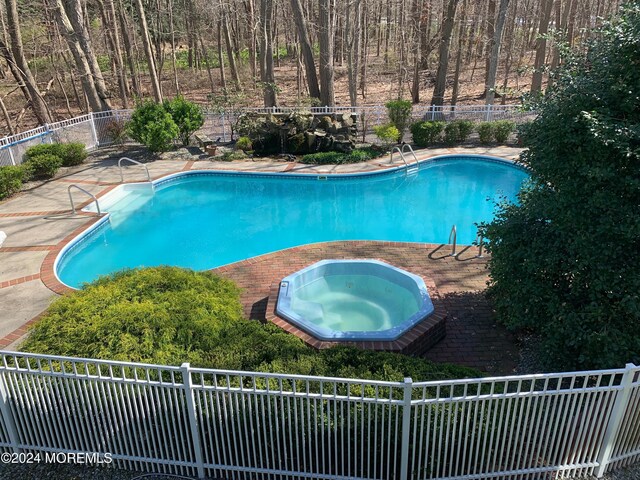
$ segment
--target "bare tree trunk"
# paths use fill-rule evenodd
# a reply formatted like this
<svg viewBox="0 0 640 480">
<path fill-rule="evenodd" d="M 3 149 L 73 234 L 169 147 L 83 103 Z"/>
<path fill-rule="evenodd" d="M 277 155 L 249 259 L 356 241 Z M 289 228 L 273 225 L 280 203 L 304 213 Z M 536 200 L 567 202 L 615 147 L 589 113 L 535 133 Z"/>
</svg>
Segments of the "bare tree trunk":
<svg viewBox="0 0 640 480">
<path fill-rule="evenodd" d="M 219 67 L 220 71 L 221 84 L 222 90 L 226 92 L 227 87 L 226 82 L 226 78 L 222 45 L 222 20 L 221 16 L 218 20 L 217 31 L 217 46 Z"/>
<path fill-rule="evenodd" d="M 291 0 L 292 10 L 300 44 L 302 57 L 304 61 L 306 77 L 310 96 L 319 99 L 321 98 L 312 47 L 310 41 L 304 14 L 300 0 Z"/>
<path fill-rule="evenodd" d="M 458 35 L 458 43 L 457 48 L 455 69 L 451 102 L 452 107 L 456 105 L 459 94 L 459 80 L 462 60 L 466 26 L 467 8 L 467 0 L 464 0 L 462 7 L 462 15 Z"/>
<path fill-rule="evenodd" d="M 439 51 L 439 60 L 432 100 L 432 105 L 441 106 L 444 104 L 444 96 L 446 88 L 446 76 L 448 68 L 449 56 L 449 50 L 454 23 L 455 14 L 457 5 L 457 0 L 449 0 L 445 17 L 444 16 L 441 41 Z"/>
<path fill-rule="evenodd" d="M 142 0 L 134 0 L 139 18 L 141 32 L 146 56 L 154 98 L 156 102 L 162 102 L 162 95 L 154 58 L 145 12 Z"/>
<path fill-rule="evenodd" d="M 120 31 L 118 18 L 115 11 L 114 0 L 106 0 L 106 5 L 100 0 L 96 0 L 99 6 L 105 21 L 105 28 L 112 52 L 112 58 L 115 65 L 115 71 L 118 82 L 123 108 L 129 108 L 128 95 L 128 89 L 124 64 L 120 43 Z"/>
<path fill-rule="evenodd" d="M 538 38 L 536 42 L 536 52 L 533 77 L 532 76 L 531 92 L 533 93 L 540 92 L 542 88 L 543 70 L 546 54 L 546 50 L 547 42 L 545 37 L 548 31 L 549 23 L 554 1 L 555 0 L 543 0 L 542 9 L 540 17 L 540 22 L 538 30 Z"/>
<path fill-rule="evenodd" d="M 273 0 L 261 0 L 261 11 L 260 26 L 261 36 L 260 61 L 261 79 L 263 84 L 264 102 L 264 107 L 270 107 L 277 106 L 277 101 L 273 59 L 272 32 L 273 10 Z"/>
<path fill-rule="evenodd" d="M 235 88 L 237 91 L 241 91 L 242 88 L 238 71 L 236 64 L 235 58 L 231 41 L 231 37 L 229 32 L 228 21 L 226 10 L 222 10 L 222 23 L 224 36 L 226 47 L 227 55 L 232 76 Z"/>
<path fill-rule="evenodd" d="M 500 0 L 497 22 L 496 21 L 494 36 L 492 43 L 489 68 L 487 78 L 487 82 L 485 86 L 486 104 L 489 105 L 493 104 L 495 97 L 495 87 L 497 72 L 497 68 L 499 59 L 502 36 L 506 15 L 509 4 L 509 0 Z"/>
<path fill-rule="evenodd" d="M 335 106 L 334 80 L 333 57 L 333 32 L 330 11 L 331 0 L 319 0 L 319 43 L 320 53 L 319 57 L 320 61 L 319 67 L 320 73 L 321 101 L 324 106 Z"/>
<path fill-rule="evenodd" d="M 356 106 L 358 101 L 357 97 L 359 65 L 359 58 L 361 27 L 361 0 L 355 0 L 353 8 L 353 19 L 351 13 L 351 6 L 348 2 L 345 17 L 345 36 L 347 43 L 347 56 L 348 86 L 351 106 Z"/>
<path fill-rule="evenodd" d="M 127 22 L 126 15 L 122 4 L 122 0 L 118 0 L 118 15 L 120 26 L 122 33 L 123 41 L 128 67 L 132 82 L 135 95 L 139 97 L 141 96 L 141 88 L 137 73 L 135 58 L 129 33 L 129 26 Z"/>
<path fill-rule="evenodd" d="M 485 95 L 486 93 L 486 86 L 489 82 L 489 78 L 491 59 L 491 53 L 493 49 L 495 41 L 496 23 L 496 0 L 489 0 L 488 4 L 486 28 L 485 33 L 486 37 L 485 58 Z"/>
<path fill-rule="evenodd" d="M 46 104 L 40 93 L 35 80 L 25 57 L 18 17 L 16 0 L 5 0 L 8 32 L 11 46 L 11 50 L 12 60 L 15 64 L 16 68 L 19 72 L 28 94 L 31 107 L 36 117 L 41 124 L 50 123 L 52 119 Z"/>
<path fill-rule="evenodd" d="M 0 108 L 5 119 L 5 121 L 7 125 L 8 131 L 10 135 L 15 135 L 16 132 L 12 122 L 9 114 L 7 110 L 4 102 L 2 98 L 0 96 Z"/>
</svg>

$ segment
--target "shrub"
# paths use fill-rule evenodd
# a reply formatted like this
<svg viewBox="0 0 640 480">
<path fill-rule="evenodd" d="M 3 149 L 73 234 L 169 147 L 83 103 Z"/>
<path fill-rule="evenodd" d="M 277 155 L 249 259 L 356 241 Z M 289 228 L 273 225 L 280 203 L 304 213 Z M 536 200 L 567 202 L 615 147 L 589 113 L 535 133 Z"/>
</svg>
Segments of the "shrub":
<svg viewBox="0 0 640 480">
<path fill-rule="evenodd" d="M 183 146 L 188 145 L 191 135 L 199 129 L 204 123 L 204 116 L 202 110 L 199 106 L 192 102 L 185 100 L 181 95 L 169 101 L 165 101 L 163 105 L 166 112 L 170 114 L 178 129 L 178 138 Z"/>
<path fill-rule="evenodd" d="M 242 136 L 237 139 L 235 146 L 236 149 L 241 150 L 245 152 L 252 150 L 253 147 L 250 138 L 246 136 Z"/>
<path fill-rule="evenodd" d="M 32 158 L 44 155 L 52 155 L 60 158 L 62 166 L 72 166 L 81 164 L 87 158 L 87 154 L 84 143 L 52 143 L 50 144 L 43 144 L 34 146 L 27 149 L 23 157 L 23 162 L 28 162 Z"/>
<path fill-rule="evenodd" d="M 536 107 L 538 114 L 533 122 L 523 128 L 525 149 L 520 160 L 530 168 L 531 184 L 521 195 L 519 205 L 503 204 L 494 221 L 483 228 L 492 254 L 490 262 L 490 293 L 500 321 L 513 329 L 526 329 L 540 335 L 539 356 L 544 368 L 563 369 L 619 368 L 628 362 L 640 363 L 640 256 L 631 252 L 640 252 L 638 202 L 640 195 L 640 111 L 637 107 L 640 85 L 638 34 L 640 30 L 640 6 L 636 1 L 622 8 L 618 18 L 598 31 L 587 52 L 564 59 L 547 91 Z"/>
<path fill-rule="evenodd" d="M 351 153 L 333 152 L 321 152 L 304 155 L 301 160 L 301 163 L 310 164 L 334 164 L 357 163 L 370 160 L 377 157 L 381 152 L 374 148 L 364 148 L 362 149 L 354 149 Z"/>
<path fill-rule="evenodd" d="M 493 122 L 483 122 L 477 125 L 477 130 L 481 144 L 489 144 L 494 140 L 495 134 L 495 126 Z"/>
<path fill-rule="evenodd" d="M 445 127 L 445 122 L 437 121 L 423 121 L 414 123 L 411 127 L 411 131 L 414 143 L 419 147 L 426 147 L 434 144 L 439 141 L 441 135 Z"/>
<path fill-rule="evenodd" d="M 146 146 L 152 152 L 157 152 L 169 150 L 172 147 L 174 139 L 179 135 L 179 129 L 170 114 L 166 112 L 162 105 L 152 101 L 146 101 L 137 105 L 127 126 L 128 134 L 135 140 Z"/>
<path fill-rule="evenodd" d="M 516 126 L 514 122 L 506 120 L 500 120 L 494 122 L 494 138 L 496 142 L 502 144 L 506 143 L 510 135 L 515 129 Z"/>
<path fill-rule="evenodd" d="M 126 122 L 120 119 L 115 119 L 115 118 L 108 121 L 103 129 L 111 141 L 116 145 L 123 145 L 126 141 L 128 137 L 127 132 L 127 127 Z"/>
<path fill-rule="evenodd" d="M 87 157 L 86 149 L 84 144 L 80 143 L 65 143 L 61 145 L 61 157 L 63 166 L 73 166 L 77 165 L 82 164 Z"/>
<path fill-rule="evenodd" d="M 405 132 L 410 120 L 412 109 L 412 105 L 411 101 L 398 99 L 393 101 L 387 102 L 386 105 L 387 110 L 390 121 L 397 129 L 399 133 L 398 137 L 396 140 L 399 144 L 402 140 Z"/>
<path fill-rule="evenodd" d="M 208 272 L 198 272 L 172 267 L 154 267 L 136 270 L 127 270 L 98 280 L 80 290 L 56 300 L 35 326 L 21 348 L 31 352 L 152 363 L 179 365 L 186 361 L 197 367 L 355 377 L 400 381 L 409 374 L 416 380 L 455 378 L 467 376 L 479 376 L 478 372 L 457 366 L 432 363 L 426 360 L 397 354 L 358 350 L 352 347 L 341 347 L 319 351 L 309 348 L 298 338 L 285 332 L 274 325 L 243 319 L 238 288 L 232 282 Z"/>
<path fill-rule="evenodd" d="M 221 159 L 224 161 L 242 160 L 247 158 L 247 156 L 244 151 L 240 150 L 226 150 L 222 155 Z"/>
<path fill-rule="evenodd" d="M 384 144 L 389 145 L 397 142 L 400 136 L 400 132 L 392 123 L 373 127 L 374 132 L 376 135 Z"/>
<path fill-rule="evenodd" d="M 461 143 L 467 139 L 473 130 L 473 122 L 466 120 L 454 120 L 446 124 L 444 128 L 444 142 L 450 145 Z"/>
<path fill-rule="evenodd" d="M 58 156 L 51 154 L 41 154 L 36 156 L 30 156 L 29 160 L 24 163 L 25 175 L 31 179 L 43 179 L 52 178 L 57 172 L 62 165 L 62 159 Z"/>
<path fill-rule="evenodd" d="M 19 166 L 2 166 L 0 169 L 0 200 L 4 199 L 20 191 L 25 174 L 25 172 L 23 168 Z"/>
</svg>

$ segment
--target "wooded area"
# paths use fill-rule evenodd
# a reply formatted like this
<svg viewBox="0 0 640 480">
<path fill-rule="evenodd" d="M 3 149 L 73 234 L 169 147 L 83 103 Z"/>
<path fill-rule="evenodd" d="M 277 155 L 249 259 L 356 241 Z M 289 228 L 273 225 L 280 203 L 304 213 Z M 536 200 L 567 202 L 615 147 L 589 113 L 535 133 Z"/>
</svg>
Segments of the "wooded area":
<svg viewBox="0 0 640 480">
<path fill-rule="evenodd" d="M 0 133 L 9 134 L 40 123 L 46 123 L 92 111 L 131 107 L 136 98 L 152 98 L 158 101 L 178 95 L 218 108 L 244 106 L 377 104 L 396 98 L 411 98 L 414 103 L 446 104 L 515 102 L 527 91 L 541 91 L 548 78 L 548 70 L 559 64 L 561 42 L 581 49 L 604 18 L 616 13 L 620 0 L 153 0 L 2 0 L 0 48 L 0 108 L 3 117 Z"/>
</svg>

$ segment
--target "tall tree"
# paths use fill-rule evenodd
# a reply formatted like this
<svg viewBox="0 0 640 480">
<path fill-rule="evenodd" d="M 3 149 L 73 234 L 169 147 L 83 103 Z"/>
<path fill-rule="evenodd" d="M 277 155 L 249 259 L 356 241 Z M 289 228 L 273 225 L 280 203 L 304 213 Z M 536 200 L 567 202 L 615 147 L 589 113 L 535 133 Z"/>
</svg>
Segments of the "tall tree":
<svg viewBox="0 0 640 480">
<path fill-rule="evenodd" d="M 486 102 L 487 106 L 493 104 L 495 97 L 495 88 L 498 62 L 499 60 L 503 29 L 504 29 L 505 20 L 510 0 L 500 0 L 497 22 L 496 22 L 490 55 L 489 68 L 487 74 L 487 79 L 485 87 Z"/>
<path fill-rule="evenodd" d="M 273 0 L 261 0 L 260 17 L 260 38 L 261 42 L 260 55 L 260 59 L 261 81 L 262 81 L 264 106 L 269 107 L 277 106 L 277 97 L 274 70 L 273 53 L 273 39 L 272 35 L 273 29 L 273 13 L 274 7 Z"/>
<path fill-rule="evenodd" d="M 304 64 L 307 83 L 309 94 L 312 98 L 321 98 L 312 47 L 308 32 L 306 19 L 305 19 L 301 0 L 291 0 L 293 17 L 298 35 L 302 57 Z"/>
<path fill-rule="evenodd" d="M 543 0 L 541 8 L 540 21 L 538 29 L 538 36 L 536 42 L 536 52 L 533 77 L 532 76 L 531 92 L 540 92 L 542 88 L 543 73 L 546 55 L 547 40 L 546 37 L 548 30 L 554 0 Z"/>
<path fill-rule="evenodd" d="M 39 90 L 36 82 L 25 56 L 24 51 L 17 7 L 16 0 L 5 0 L 7 26 L 10 43 L 11 60 L 15 66 L 15 71 L 19 73 L 21 81 L 17 79 L 19 84 L 24 82 L 25 87 L 30 105 L 36 117 L 41 124 L 50 123 L 52 120 L 49 110 Z"/>
<path fill-rule="evenodd" d="M 444 98 L 446 87 L 446 78 L 449 61 L 449 51 L 454 24 L 455 14 L 458 0 L 449 0 L 443 23 L 439 52 L 439 60 L 431 105 L 440 106 L 444 105 Z"/>
<path fill-rule="evenodd" d="M 156 102 L 162 102 L 163 97 L 153 52 L 144 6 L 141 0 L 135 0 L 135 4 L 139 19 L 140 25 L 140 30 L 142 37 L 149 72 L 153 95 Z"/>
<path fill-rule="evenodd" d="M 333 31 L 331 15 L 331 0 L 318 0 L 319 10 L 319 46 L 320 50 L 319 57 L 320 84 L 321 92 L 321 101 L 324 106 L 335 106 L 334 78 L 333 57 Z"/>
</svg>

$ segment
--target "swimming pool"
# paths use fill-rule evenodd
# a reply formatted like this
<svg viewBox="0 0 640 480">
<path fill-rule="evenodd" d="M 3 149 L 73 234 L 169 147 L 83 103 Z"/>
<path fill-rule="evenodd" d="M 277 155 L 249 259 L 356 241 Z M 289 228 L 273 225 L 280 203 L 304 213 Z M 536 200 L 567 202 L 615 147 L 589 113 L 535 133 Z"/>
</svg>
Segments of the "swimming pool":
<svg viewBox="0 0 640 480">
<path fill-rule="evenodd" d="M 75 287 L 117 270 L 142 266 L 169 265 L 205 270 L 262 254 L 308 243 L 341 240 L 371 240 L 440 243 L 446 242 L 452 225 L 457 225 L 459 244 L 471 244 L 476 238 L 476 223 L 489 220 L 494 216 L 495 201 L 503 197 L 513 201 L 527 175 L 525 171 L 507 162 L 476 156 L 452 156 L 430 161 L 422 165 L 418 174 L 407 176 L 403 170 L 379 172 L 360 175 L 321 176 L 191 171 L 167 177 L 155 182 L 155 191 L 148 184 L 122 185 L 100 200 L 102 209 L 111 213 L 108 217 L 72 241 L 58 256 L 55 266 L 56 275 L 64 284 Z"/>
</svg>

